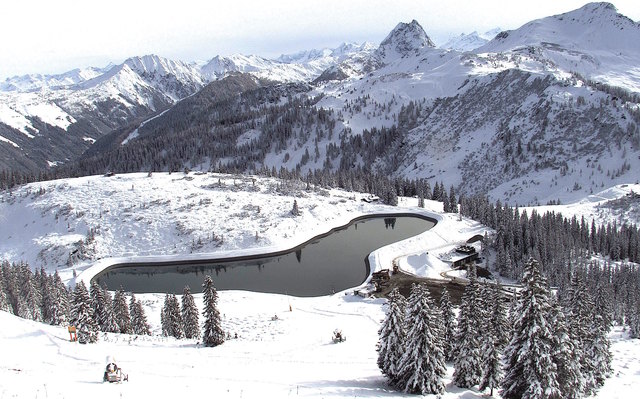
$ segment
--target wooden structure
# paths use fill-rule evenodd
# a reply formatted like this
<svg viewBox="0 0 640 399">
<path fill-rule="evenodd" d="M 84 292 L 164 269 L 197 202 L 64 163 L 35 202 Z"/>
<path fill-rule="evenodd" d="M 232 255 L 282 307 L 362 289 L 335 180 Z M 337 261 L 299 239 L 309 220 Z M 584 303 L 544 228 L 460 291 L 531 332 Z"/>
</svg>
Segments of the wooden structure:
<svg viewBox="0 0 640 399">
<path fill-rule="evenodd" d="M 458 269 L 464 267 L 469 264 L 475 261 L 479 258 L 479 254 L 473 246 L 467 245 L 462 246 L 458 247 L 454 251 L 464 256 L 456 259 L 452 262 L 452 268 Z"/>
</svg>

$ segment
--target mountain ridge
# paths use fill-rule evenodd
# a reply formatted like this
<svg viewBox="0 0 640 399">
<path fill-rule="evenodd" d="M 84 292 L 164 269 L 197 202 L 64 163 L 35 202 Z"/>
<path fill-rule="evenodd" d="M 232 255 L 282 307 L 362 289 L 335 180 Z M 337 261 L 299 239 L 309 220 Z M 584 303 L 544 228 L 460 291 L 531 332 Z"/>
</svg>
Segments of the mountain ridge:
<svg viewBox="0 0 640 399">
<path fill-rule="evenodd" d="M 632 71 L 640 62 L 640 53 L 635 51 L 638 28 L 606 3 L 596 3 L 562 14 L 532 21 L 515 30 L 504 32 L 477 50 L 462 52 L 436 47 L 418 22 L 399 23 L 378 46 L 344 46 L 346 50 L 357 50 L 342 59 L 329 50 L 300 52 L 274 60 L 234 56 L 236 64 L 220 65 L 216 82 L 254 79 L 252 84 L 219 102 L 215 98 L 216 85 L 207 84 L 198 94 L 176 102 L 163 91 L 154 98 L 150 92 L 138 92 L 148 105 L 147 113 L 140 113 L 137 122 L 105 137 L 82 163 L 84 170 L 69 166 L 76 174 L 89 172 L 192 169 L 237 171 L 284 170 L 305 174 L 326 170 L 336 173 L 378 173 L 395 178 L 445 180 L 463 194 L 486 193 L 494 198 L 525 204 L 559 200 L 564 201 L 602 189 L 605 184 L 623 184 L 640 166 L 640 111 L 639 79 Z M 589 49 L 589 38 L 598 36 L 600 45 L 614 37 L 625 53 Z M 311 63 L 334 57 L 328 68 L 319 63 L 302 70 L 299 61 Z M 150 88 L 158 81 L 141 76 L 138 89 Z M 580 29 L 587 34 L 573 41 L 581 45 L 570 45 L 567 38 Z M 1 136 L 20 146 L 23 142 L 0 131 Z M 558 43 L 548 42 L 548 35 L 555 30 Z M 306 73 L 317 78 L 290 79 Z M 139 124 L 167 109 L 143 127 Z M 0 148 L 16 148 L 2 141 Z M 218 63 L 231 58 L 216 57 Z M 536 186 L 546 188 L 536 193 Z"/>
</svg>

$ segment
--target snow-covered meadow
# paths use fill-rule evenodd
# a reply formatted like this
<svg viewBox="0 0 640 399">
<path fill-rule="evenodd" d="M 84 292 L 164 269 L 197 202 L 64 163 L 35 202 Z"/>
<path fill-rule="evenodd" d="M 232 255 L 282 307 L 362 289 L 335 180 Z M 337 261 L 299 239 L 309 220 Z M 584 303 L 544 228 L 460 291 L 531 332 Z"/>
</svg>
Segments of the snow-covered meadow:
<svg viewBox="0 0 640 399">
<path fill-rule="evenodd" d="M 401 197 L 397 208 L 362 202 L 363 194 L 309 189 L 304 185 L 288 185 L 276 179 L 210 174 L 157 173 L 90 177 L 30 184 L 2 194 L 0 205 L 0 257 L 12 261 L 26 260 L 34 267 L 43 267 L 50 272 L 58 269 L 64 281 L 74 283 L 74 275 L 87 282 L 98 270 L 121 260 L 195 257 L 254 253 L 292 247 L 363 214 L 413 212 L 433 217 L 439 224 L 419 236 L 376 250 L 370 257 L 372 269 L 389 267 L 394 258 L 405 271 L 434 278 L 448 269 L 445 261 L 450 250 L 477 234 L 484 234 L 485 228 L 476 222 L 441 212 L 442 204 L 426 200 L 426 209 L 417 208 L 417 199 Z M 331 296 L 308 298 L 237 291 L 221 291 L 219 305 L 225 330 L 234 337 L 217 348 L 204 348 L 195 341 L 160 337 L 160 314 L 164 293 L 135 295 L 142 302 L 154 335 L 150 337 L 101 333 L 98 344 L 81 345 L 69 342 L 67 329 L 24 320 L 0 311 L 0 397 L 173 397 L 187 393 L 235 398 L 272 397 L 406 397 L 388 387 L 376 364 L 377 332 L 384 314 L 384 300 L 354 296 L 351 289 Z M 611 333 L 614 373 L 597 395 L 603 398 L 631 398 L 640 388 L 640 340 L 628 340 L 626 332 L 617 327 Z M 102 384 L 106 356 L 113 356 L 131 380 L 122 384 Z M 481 398 L 486 393 L 457 388 L 450 384 L 453 368 L 449 363 L 444 398 Z M 68 267 L 69 254 L 78 249 L 78 241 L 86 242 L 83 257 L 72 257 L 74 264 Z M 337 327 L 348 337 L 345 343 L 333 344 L 330 338 Z M 294 217 L 289 213 L 296 199 L 302 215 Z M 202 294 L 196 294 L 196 303 L 202 308 Z"/>
</svg>

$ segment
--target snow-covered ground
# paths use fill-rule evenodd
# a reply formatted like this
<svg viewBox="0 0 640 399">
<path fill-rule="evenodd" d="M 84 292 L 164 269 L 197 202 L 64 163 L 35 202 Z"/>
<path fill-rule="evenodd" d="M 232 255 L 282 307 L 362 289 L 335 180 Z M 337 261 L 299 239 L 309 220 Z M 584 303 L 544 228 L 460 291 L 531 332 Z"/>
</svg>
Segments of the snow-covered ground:
<svg viewBox="0 0 640 399">
<path fill-rule="evenodd" d="M 426 209 L 417 208 L 417 199 L 401 197 L 397 208 L 359 201 L 363 195 L 336 190 L 307 192 L 305 185 L 283 188 L 280 180 L 211 174 L 158 174 L 148 177 L 145 173 L 108 177 L 98 176 L 30 184 L 0 196 L 0 257 L 14 261 L 23 259 L 48 271 L 59 270 L 65 282 L 73 282 L 73 269 L 86 281 L 100 268 L 123 259 L 160 257 L 194 257 L 248 253 L 290 247 L 366 213 L 416 212 L 437 219 L 437 226 L 420 235 L 375 251 L 369 258 L 374 268 L 389 267 L 395 259 L 403 269 L 416 274 L 436 277 L 447 268 L 446 258 L 455 246 L 486 230 L 476 222 L 441 213 L 442 204 L 428 201 Z M 102 334 L 97 344 L 83 345 L 69 342 L 66 329 L 25 320 L 0 311 L 0 397 L 172 397 L 189 394 L 236 398 L 271 397 L 406 397 L 390 389 L 376 365 L 377 332 L 384 313 L 384 300 L 358 297 L 349 290 L 330 296 L 307 298 L 239 291 L 221 291 L 219 305 L 225 330 L 234 337 L 217 348 L 203 348 L 194 340 L 178 340 L 159 336 L 163 294 L 137 294 L 155 333 L 152 337 Z M 619 327 L 611 333 L 615 372 L 598 394 L 601 398 L 631 398 L 640 388 L 640 340 L 629 340 Z M 122 384 L 102 384 L 106 356 L 114 356 L 131 380 Z M 65 263 L 78 240 L 86 240 L 90 228 L 97 230 L 94 241 L 86 246 L 86 257 L 69 268 Z M 485 393 L 453 387 L 450 383 L 453 370 L 449 364 L 444 398 L 481 398 Z M 331 342 L 332 331 L 339 327 L 348 339 L 337 345 Z M 193 245 L 195 238 L 205 239 L 212 232 L 224 239 L 204 241 L 203 246 Z M 295 198 L 303 215 L 294 218 L 289 213 Z M 202 294 L 196 294 L 196 303 L 202 308 Z"/>
</svg>

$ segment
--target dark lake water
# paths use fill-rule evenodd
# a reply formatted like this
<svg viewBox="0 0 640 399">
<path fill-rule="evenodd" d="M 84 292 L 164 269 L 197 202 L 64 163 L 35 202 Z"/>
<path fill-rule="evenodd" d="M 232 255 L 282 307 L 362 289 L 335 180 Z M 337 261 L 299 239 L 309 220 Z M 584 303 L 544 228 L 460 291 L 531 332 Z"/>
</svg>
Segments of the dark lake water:
<svg viewBox="0 0 640 399">
<path fill-rule="evenodd" d="M 372 251 L 386 245 L 421 233 L 435 226 L 433 221 L 414 216 L 370 217 L 353 222 L 345 228 L 337 229 L 326 235 L 315 239 L 283 254 L 250 259 L 213 260 L 117 265 L 97 275 L 94 279 L 100 284 L 105 284 L 111 290 L 122 288 L 126 291 L 137 293 L 170 293 L 181 294 L 187 284 L 194 293 L 201 292 L 205 274 L 211 276 L 218 290 L 243 290 L 285 294 L 304 297 L 325 295 L 360 285 L 368 276 L 369 271 L 366 259 Z"/>
</svg>

